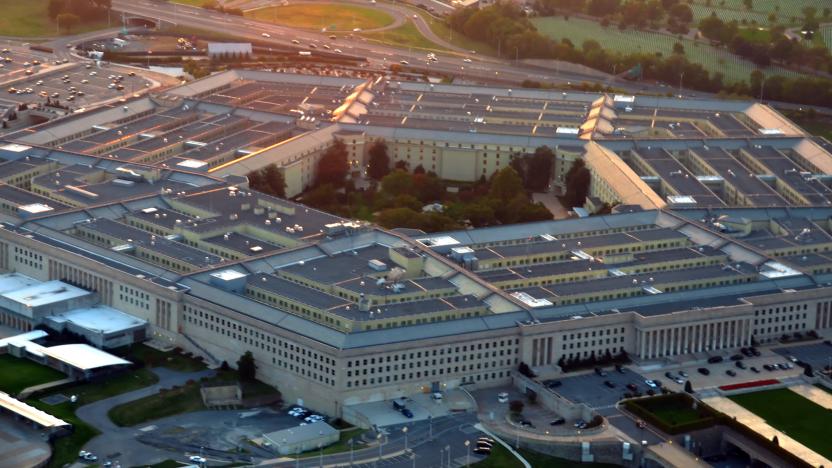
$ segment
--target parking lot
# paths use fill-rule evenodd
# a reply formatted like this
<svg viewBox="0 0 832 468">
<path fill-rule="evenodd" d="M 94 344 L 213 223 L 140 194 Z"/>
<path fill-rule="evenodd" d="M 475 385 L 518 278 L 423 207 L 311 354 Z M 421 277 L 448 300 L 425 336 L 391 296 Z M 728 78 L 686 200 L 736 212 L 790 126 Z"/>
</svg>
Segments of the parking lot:
<svg viewBox="0 0 832 468">
<path fill-rule="evenodd" d="M 42 76 L 36 76 L 31 79 L 11 85 L 4 90 L 3 100 L 21 103 L 44 102 L 48 97 L 74 108 L 78 108 L 119 97 L 128 97 L 137 92 L 150 87 L 153 83 L 139 76 L 130 76 L 130 72 L 103 67 L 97 67 L 91 64 L 76 64 L 75 66 Z M 119 76 L 123 77 L 118 81 Z"/>
<path fill-rule="evenodd" d="M 798 366 L 794 366 L 790 369 L 781 369 L 767 370 L 763 367 L 768 364 L 786 364 L 787 360 L 780 355 L 765 349 L 760 349 L 762 355 L 758 357 L 744 357 L 742 362 L 746 369 L 738 368 L 736 362 L 725 356 L 723 362 L 717 363 L 708 363 L 706 359 L 656 369 L 643 373 L 649 378 L 657 378 L 661 380 L 665 387 L 673 391 L 683 391 L 684 385 L 676 383 L 665 377 L 665 372 L 669 371 L 676 376 L 680 370 L 687 373 L 695 392 L 703 389 L 764 379 L 783 379 L 799 375 L 803 370 Z M 706 368 L 710 374 L 704 375 L 699 372 L 698 368 Z M 727 370 L 734 372 L 734 376 L 728 375 Z M 756 368 L 757 372 L 750 368 Z"/>
<path fill-rule="evenodd" d="M 814 370 L 819 371 L 824 369 L 832 363 L 832 345 L 824 343 L 814 343 L 808 344 L 782 347 L 773 349 L 774 352 L 784 357 L 793 356 L 799 360 L 810 364 Z"/>
<path fill-rule="evenodd" d="M 0 46 L 0 82 L 6 82 L 10 80 L 25 76 L 26 70 L 30 70 L 34 73 L 48 70 L 55 66 L 53 59 L 50 59 L 51 54 L 32 51 L 21 47 L 9 46 Z"/>
<path fill-rule="evenodd" d="M 621 373 L 609 367 L 604 369 L 606 376 L 600 376 L 593 372 L 556 379 L 561 384 L 551 389 L 570 401 L 578 403 L 584 403 L 593 408 L 601 408 L 613 406 L 621 399 L 626 392 L 634 393 L 632 389 L 627 389 L 628 384 L 634 385 L 639 392 L 644 393 L 649 389 L 645 383 L 646 377 L 632 370 L 623 367 Z M 610 381 L 613 387 L 606 386 L 605 381 Z M 551 385 L 553 381 L 545 381 Z"/>
</svg>

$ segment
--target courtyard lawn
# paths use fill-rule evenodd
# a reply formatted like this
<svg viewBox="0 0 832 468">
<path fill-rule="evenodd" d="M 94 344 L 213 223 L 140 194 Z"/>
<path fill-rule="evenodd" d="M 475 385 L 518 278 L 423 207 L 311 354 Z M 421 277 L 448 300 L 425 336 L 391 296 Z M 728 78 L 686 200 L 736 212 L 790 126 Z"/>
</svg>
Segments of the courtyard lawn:
<svg viewBox="0 0 832 468">
<path fill-rule="evenodd" d="M 0 35 L 4 36 L 25 37 L 48 37 L 62 35 L 64 31 L 57 32 L 55 23 L 48 18 L 47 13 L 48 0 L 34 0 L 18 1 L 2 1 L 3 8 L 0 15 Z M 107 24 L 106 20 L 87 23 L 81 23 L 71 30 L 71 34 L 76 34 L 104 28 Z"/>
<path fill-rule="evenodd" d="M 766 420 L 769 425 L 787 434 L 794 439 L 826 458 L 832 458 L 832 444 L 824 428 L 832 427 L 832 411 L 818 405 L 796 393 L 786 388 L 738 395 L 728 397 L 733 401 Z"/>
<path fill-rule="evenodd" d="M 58 380 L 64 379 L 66 375 L 49 367 L 41 365 L 27 359 L 17 358 L 8 354 L 0 355 L 0 391 L 15 395 L 26 388 Z"/>
<path fill-rule="evenodd" d="M 289 5 L 263 8 L 244 12 L 246 17 L 262 21 L 298 28 L 319 30 L 326 27 L 329 32 L 336 32 L 353 31 L 356 27 L 366 30 L 380 28 L 393 24 L 394 20 L 392 16 L 382 11 L 366 7 L 346 4 L 309 3 L 299 3 Z"/>
<path fill-rule="evenodd" d="M 361 33 L 363 37 L 376 42 L 402 47 L 441 51 L 446 49 L 430 41 L 421 34 L 412 22 L 409 19 L 404 25 L 390 30 Z"/>
<path fill-rule="evenodd" d="M 183 413 L 205 409 L 202 401 L 199 383 L 192 383 L 171 390 L 171 389 L 114 407 L 107 414 L 115 424 L 124 427 L 133 426 L 148 421 Z"/>
<path fill-rule="evenodd" d="M 793 112 L 785 112 L 786 116 L 792 120 L 810 134 L 824 137 L 830 141 L 832 141 L 832 117 L 825 115 L 818 115 L 811 117 L 804 113 L 791 111 Z"/>
</svg>

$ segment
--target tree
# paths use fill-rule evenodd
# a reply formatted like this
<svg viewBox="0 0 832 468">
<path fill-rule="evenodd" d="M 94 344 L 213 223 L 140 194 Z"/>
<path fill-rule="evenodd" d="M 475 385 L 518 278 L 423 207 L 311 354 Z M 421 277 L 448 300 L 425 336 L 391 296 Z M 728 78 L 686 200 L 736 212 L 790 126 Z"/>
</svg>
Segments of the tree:
<svg viewBox="0 0 832 468">
<path fill-rule="evenodd" d="M 583 206 L 589 193 L 591 181 L 591 174 L 582 157 L 575 160 L 565 176 L 566 192 L 563 198 L 567 204 L 567 208 Z"/>
<path fill-rule="evenodd" d="M 491 179 L 491 186 L 489 192 L 490 196 L 498 200 L 507 201 L 512 199 L 518 194 L 524 194 L 523 185 L 522 181 L 516 171 L 510 167 L 506 167 L 494 173 Z"/>
<path fill-rule="evenodd" d="M 348 152 L 345 143 L 339 139 L 335 139 L 334 143 L 327 149 L 321 157 L 318 163 L 315 185 L 331 184 L 335 188 L 343 187 L 347 175 L 349 171 Z"/>
<path fill-rule="evenodd" d="M 774 435 L 772 439 L 772 443 L 775 445 L 779 446 L 779 439 L 777 435 Z"/>
<path fill-rule="evenodd" d="M 685 392 L 690 394 L 694 393 L 690 380 L 687 380 L 685 383 L 684 390 Z"/>
<path fill-rule="evenodd" d="M 523 410 L 525 405 L 524 404 L 521 400 L 513 400 L 509 402 L 509 408 L 510 412 L 519 415 L 521 414 Z"/>
<path fill-rule="evenodd" d="M 238 376 L 241 381 L 250 382 L 256 380 L 256 371 L 257 367 L 253 355 L 250 351 L 246 351 L 237 362 L 237 368 Z"/>
<path fill-rule="evenodd" d="M 380 180 L 390 172 L 390 159 L 388 155 L 388 149 L 385 140 L 376 140 L 368 150 L 369 158 L 369 164 L 368 173 L 369 177 L 375 180 Z"/>
<path fill-rule="evenodd" d="M 71 13 L 59 13 L 56 19 L 59 25 L 65 32 L 70 33 L 74 27 L 80 23 L 80 19 L 79 16 Z"/>
<path fill-rule="evenodd" d="M 381 180 L 381 191 L 392 196 L 411 194 L 413 190 L 413 177 L 407 172 L 400 170 L 396 170 L 384 176 Z"/>
<path fill-rule="evenodd" d="M 684 55 L 685 53 L 684 45 L 682 43 L 676 42 L 673 46 L 673 53 L 676 54 L 680 55 Z"/>
<path fill-rule="evenodd" d="M 247 176 L 249 180 L 249 185 L 252 189 L 274 196 L 284 198 L 286 185 L 283 175 L 275 164 L 272 163 L 265 167 L 251 172 Z"/>
</svg>

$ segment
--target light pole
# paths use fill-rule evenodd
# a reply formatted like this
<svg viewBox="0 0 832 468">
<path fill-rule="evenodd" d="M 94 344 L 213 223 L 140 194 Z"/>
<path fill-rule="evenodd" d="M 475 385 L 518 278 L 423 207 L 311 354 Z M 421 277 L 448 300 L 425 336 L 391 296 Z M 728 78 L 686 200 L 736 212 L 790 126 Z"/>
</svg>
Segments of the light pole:
<svg viewBox="0 0 832 468">
<path fill-rule="evenodd" d="M 381 461 L 382 459 L 382 454 L 383 446 L 382 442 L 383 436 L 380 432 L 377 436 L 378 445 L 379 449 L 379 456 L 378 460 Z"/>
<path fill-rule="evenodd" d="M 319 452 L 319 467 L 322 468 L 323 468 L 323 458 L 322 443 L 320 443 L 318 444 Z"/>
<path fill-rule="evenodd" d="M 416 456 L 415 452 L 413 453 L 411 453 L 412 467 L 412 468 L 416 468 Z"/>
<path fill-rule="evenodd" d="M 449 445 L 446 446 L 448 457 L 448 468 L 451 468 L 451 446 Z"/>
<path fill-rule="evenodd" d="M 350 438 L 348 442 L 349 442 L 350 448 L 350 466 L 353 466 L 354 458 L 354 439 L 352 438 Z"/>
<path fill-rule="evenodd" d="M 404 450 L 407 451 L 408 449 L 408 435 L 407 437 L 408 431 L 408 427 L 406 426 L 402 428 L 402 431 L 404 435 Z"/>
<path fill-rule="evenodd" d="M 300 452 L 300 447 L 298 447 L 296 453 L 296 468 L 299 468 L 300 464 L 300 456 L 301 450 Z"/>
<path fill-rule="evenodd" d="M 432 416 L 430 415 L 428 416 L 429 426 L 429 440 L 431 440 L 433 439 L 432 428 Z"/>
<path fill-rule="evenodd" d="M 465 440 L 464 444 L 466 448 L 466 467 L 470 465 L 470 440 Z"/>
<path fill-rule="evenodd" d="M 684 72 L 681 72 L 680 75 L 679 93 L 680 97 L 682 95 L 683 83 Z"/>
</svg>

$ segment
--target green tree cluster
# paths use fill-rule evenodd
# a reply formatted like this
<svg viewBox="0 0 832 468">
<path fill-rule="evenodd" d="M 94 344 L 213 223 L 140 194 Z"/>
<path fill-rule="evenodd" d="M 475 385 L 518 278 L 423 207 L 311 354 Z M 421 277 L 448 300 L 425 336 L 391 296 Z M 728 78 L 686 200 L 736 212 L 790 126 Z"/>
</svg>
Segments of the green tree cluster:
<svg viewBox="0 0 832 468">
<path fill-rule="evenodd" d="M 250 188 L 254 190 L 274 196 L 284 198 L 286 185 L 285 180 L 283 175 L 275 164 L 270 164 L 260 169 L 252 171 L 247 174 Z"/>
</svg>

